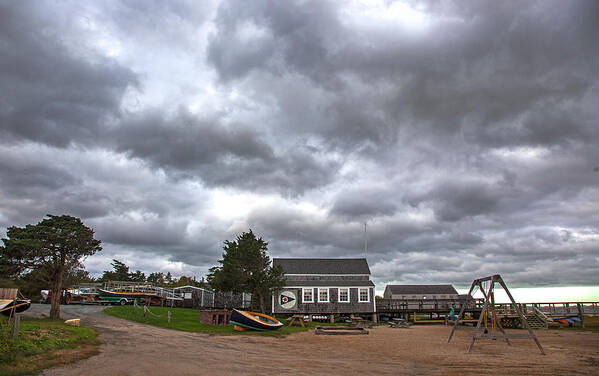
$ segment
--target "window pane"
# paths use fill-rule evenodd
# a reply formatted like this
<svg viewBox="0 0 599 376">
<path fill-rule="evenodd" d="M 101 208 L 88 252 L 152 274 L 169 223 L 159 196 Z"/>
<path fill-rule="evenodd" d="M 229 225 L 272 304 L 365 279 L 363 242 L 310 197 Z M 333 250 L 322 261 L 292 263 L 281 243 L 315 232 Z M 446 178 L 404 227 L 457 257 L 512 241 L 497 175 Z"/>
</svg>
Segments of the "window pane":
<svg viewBox="0 0 599 376">
<path fill-rule="evenodd" d="M 368 289 L 360 289 L 359 292 L 359 300 L 362 302 L 367 302 L 368 300 Z"/>
<path fill-rule="evenodd" d="M 346 288 L 344 288 L 339 290 L 339 302 L 349 302 L 349 290 Z"/>
<path fill-rule="evenodd" d="M 306 302 L 313 302 L 313 299 L 312 295 L 313 295 L 312 289 L 304 289 L 303 292 L 304 296 L 303 301 Z"/>
<path fill-rule="evenodd" d="M 328 302 L 328 289 L 319 289 L 319 301 L 324 302 Z"/>
</svg>

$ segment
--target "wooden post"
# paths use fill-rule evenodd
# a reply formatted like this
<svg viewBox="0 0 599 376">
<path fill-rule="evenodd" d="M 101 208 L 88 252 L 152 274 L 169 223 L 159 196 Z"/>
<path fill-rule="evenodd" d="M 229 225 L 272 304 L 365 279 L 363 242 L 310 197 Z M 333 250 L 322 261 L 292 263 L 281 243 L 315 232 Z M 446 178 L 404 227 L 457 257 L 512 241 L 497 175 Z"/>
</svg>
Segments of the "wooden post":
<svg viewBox="0 0 599 376">
<path fill-rule="evenodd" d="M 530 327 L 527 320 L 524 316 L 522 312 L 519 308 L 517 308 L 517 312 L 521 320 L 524 324 L 529 333 L 529 336 L 534 340 L 538 347 L 542 355 L 546 355 L 538 339 Z M 505 291 L 511 301 L 512 302 L 518 307 L 515 301 L 507 287 L 501 277 L 500 278 L 499 276 L 498 281 L 502 287 Z"/>
<path fill-rule="evenodd" d="M 142 306 L 144 307 L 143 312 L 144 310 L 143 315 L 145 318 L 146 316 L 147 311 L 147 307 L 146 305 Z"/>
<path fill-rule="evenodd" d="M 582 303 L 577 303 L 578 315 L 581 321 L 581 325 L 584 329 L 584 308 Z"/>
<path fill-rule="evenodd" d="M 171 311 L 168 311 L 167 314 L 167 320 L 170 325 L 171 322 Z"/>
<path fill-rule="evenodd" d="M 455 323 L 449 335 L 447 343 L 449 343 L 450 342 L 455 330 L 457 327 L 459 322 L 463 317 L 463 316 L 467 303 L 461 302 L 461 308 Z M 475 286 L 477 281 L 475 279 L 472 284 L 468 293 L 468 297 L 471 294 Z"/>
<path fill-rule="evenodd" d="M 15 340 L 16 339 L 17 339 L 19 334 L 20 320 L 21 314 L 15 314 L 13 318 L 13 323 L 11 333 L 11 339 Z"/>
<path fill-rule="evenodd" d="M 488 293 L 485 294 L 483 286 L 481 281 L 479 281 L 481 292 L 482 290 L 485 297 L 485 302 L 482 309 L 479 319 L 477 323 L 477 326 L 471 342 L 468 348 L 467 353 L 470 353 L 476 339 L 478 334 L 479 336 L 481 331 L 481 326 L 483 318 L 486 314 L 489 303 L 489 299 L 487 298 L 493 287 L 493 280 L 489 285 L 489 289 Z"/>
<path fill-rule="evenodd" d="M 494 323 L 498 326 L 497 327 L 500 331 L 505 337 L 505 339 L 508 345 L 511 346 L 511 344 L 500 322 L 500 320 L 497 316 L 497 312 L 495 310 L 495 305 L 494 292 L 492 292 L 491 295 L 491 301 L 493 308 Z M 507 315 L 507 312 L 504 313 Z"/>
</svg>

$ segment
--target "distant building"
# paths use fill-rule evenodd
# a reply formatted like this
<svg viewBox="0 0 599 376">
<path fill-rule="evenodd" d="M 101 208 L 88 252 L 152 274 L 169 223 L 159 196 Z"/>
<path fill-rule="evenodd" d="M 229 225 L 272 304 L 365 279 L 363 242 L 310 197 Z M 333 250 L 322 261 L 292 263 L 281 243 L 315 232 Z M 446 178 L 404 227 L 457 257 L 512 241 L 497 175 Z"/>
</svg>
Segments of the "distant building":
<svg viewBox="0 0 599 376">
<path fill-rule="evenodd" d="M 175 293 L 180 294 L 182 298 L 182 306 L 188 308 L 211 308 L 215 306 L 215 295 L 213 291 L 190 285 L 176 287 L 173 289 Z"/>
<path fill-rule="evenodd" d="M 458 299 L 458 293 L 452 285 L 387 285 L 384 292 L 384 299 L 418 300 Z"/>
<path fill-rule="evenodd" d="M 272 309 L 275 314 L 287 314 L 358 315 L 372 314 L 376 312 L 374 284 L 370 279 L 370 270 L 366 259 L 326 259 L 304 258 L 273 258 L 273 266 L 281 266 L 285 272 L 286 286 L 281 290 L 273 294 L 272 303 Z"/>
<path fill-rule="evenodd" d="M 220 308 L 229 309 L 233 308 L 244 309 L 249 309 L 251 305 L 251 301 L 252 297 L 250 293 L 235 293 L 228 291 L 230 292 L 215 292 L 214 305 L 215 308 Z"/>
</svg>

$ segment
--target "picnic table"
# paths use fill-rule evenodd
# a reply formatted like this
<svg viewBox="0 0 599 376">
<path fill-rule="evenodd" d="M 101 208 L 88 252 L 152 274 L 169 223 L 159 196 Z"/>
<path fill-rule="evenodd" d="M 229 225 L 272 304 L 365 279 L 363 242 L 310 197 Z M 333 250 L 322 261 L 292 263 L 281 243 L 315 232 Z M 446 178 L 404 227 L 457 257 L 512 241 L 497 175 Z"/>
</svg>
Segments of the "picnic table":
<svg viewBox="0 0 599 376">
<path fill-rule="evenodd" d="M 291 317 L 291 321 L 289 322 L 288 326 L 292 326 L 296 321 L 303 327 L 305 327 L 304 320 L 304 315 L 294 315 Z"/>
<path fill-rule="evenodd" d="M 350 323 L 349 321 L 349 326 L 353 327 L 364 328 L 372 328 L 372 321 L 358 317 L 352 317 Z"/>
</svg>

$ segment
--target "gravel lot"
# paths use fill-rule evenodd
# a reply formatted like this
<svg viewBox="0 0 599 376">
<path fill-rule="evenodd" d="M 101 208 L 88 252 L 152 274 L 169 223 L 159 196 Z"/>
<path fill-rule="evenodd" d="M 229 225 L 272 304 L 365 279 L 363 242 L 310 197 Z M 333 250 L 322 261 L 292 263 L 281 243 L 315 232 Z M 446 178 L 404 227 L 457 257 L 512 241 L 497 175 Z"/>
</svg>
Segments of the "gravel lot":
<svg viewBox="0 0 599 376">
<path fill-rule="evenodd" d="M 407 329 L 393 329 L 382 326 L 371 329 L 369 335 L 357 336 L 319 336 L 310 331 L 282 338 L 247 336 L 234 336 L 222 337 L 177 331 L 131 322 L 106 315 L 102 312 L 103 306 L 61 306 L 64 319 L 81 318 L 83 324 L 97 329 L 103 342 L 100 354 L 68 366 L 47 370 L 44 375 L 145 375 L 222 375 L 245 374 L 276 375 L 360 375 L 365 374 L 390 375 L 596 375 L 599 364 L 599 334 L 584 331 L 546 330 L 536 332 L 547 354 L 541 356 L 533 340 L 514 340 L 514 345 L 509 347 L 502 341 L 478 340 L 471 355 L 464 354 L 472 335 L 472 328 L 462 328 L 456 332 L 451 344 L 446 343 L 450 328 L 445 326 L 424 326 Z M 26 313 L 34 316 L 49 312 L 49 305 L 35 305 Z"/>
</svg>

